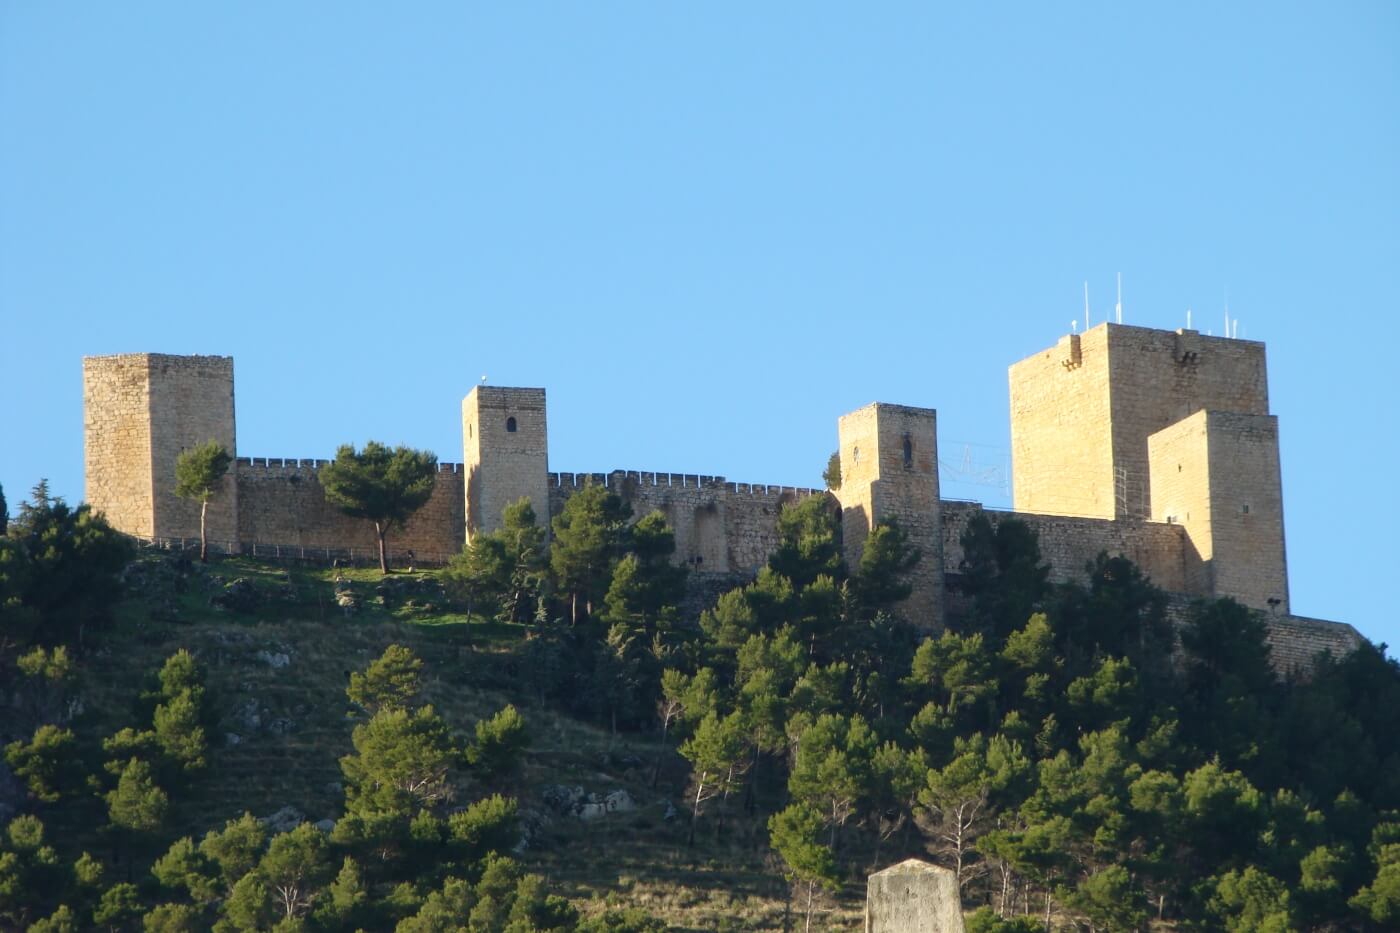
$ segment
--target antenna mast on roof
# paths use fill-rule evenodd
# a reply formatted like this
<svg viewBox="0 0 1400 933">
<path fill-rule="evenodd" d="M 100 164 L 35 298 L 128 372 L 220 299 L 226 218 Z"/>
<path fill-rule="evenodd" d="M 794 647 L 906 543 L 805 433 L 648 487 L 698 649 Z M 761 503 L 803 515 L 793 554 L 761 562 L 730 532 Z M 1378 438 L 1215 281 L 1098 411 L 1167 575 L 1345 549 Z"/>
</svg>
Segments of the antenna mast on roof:
<svg viewBox="0 0 1400 933">
<path fill-rule="evenodd" d="M 1090 311 L 1087 279 L 1084 283 L 1085 319 L 1084 317 L 1086 333 L 1090 325 Z"/>
<path fill-rule="evenodd" d="M 1116 317 L 1116 323 L 1122 324 L 1122 308 L 1121 271 L 1117 276 L 1117 302 L 1115 307 Z"/>
</svg>

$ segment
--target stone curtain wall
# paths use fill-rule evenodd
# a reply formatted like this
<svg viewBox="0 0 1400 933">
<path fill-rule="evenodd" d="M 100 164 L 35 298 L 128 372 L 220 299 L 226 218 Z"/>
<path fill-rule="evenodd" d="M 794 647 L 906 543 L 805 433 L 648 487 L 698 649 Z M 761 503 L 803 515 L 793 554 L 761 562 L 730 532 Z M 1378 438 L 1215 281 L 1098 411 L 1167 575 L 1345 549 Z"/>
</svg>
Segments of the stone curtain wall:
<svg viewBox="0 0 1400 933">
<path fill-rule="evenodd" d="M 242 546 L 261 545 L 332 550 L 354 548 L 373 550 L 377 545 L 371 521 L 351 518 L 326 501 L 316 472 L 330 461 L 285 459 L 241 458 L 236 464 L 239 495 L 239 538 Z M 440 463 L 433 494 L 428 502 L 410 518 L 404 529 L 389 532 L 388 543 L 393 554 L 403 555 L 411 549 L 419 561 L 430 564 L 443 561 L 462 550 L 465 521 L 464 476 L 462 464 Z"/>
<path fill-rule="evenodd" d="M 1084 582 L 1085 568 L 1101 552 L 1130 559 L 1159 587 L 1170 592 L 1203 595 L 1188 588 L 1184 572 L 1186 537 L 1182 526 L 1136 520 L 1108 520 L 1014 512 L 987 511 L 978 503 L 945 501 L 942 505 L 945 566 L 949 573 L 958 573 L 963 557 L 961 538 L 971 520 L 979 514 L 985 515 L 995 525 L 1008 519 L 1023 520 L 1038 536 L 1042 557 L 1051 567 L 1050 579 L 1055 582 Z"/>
<path fill-rule="evenodd" d="M 233 361 L 231 357 L 150 355 L 151 455 L 154 495 L 155 537 L 199 537 L 201 503 L 175 495 L 175 465 L 180 452 L 213 439 L 236 456 L 235 411 Z M 210 540 L 228 540 L 236 534 L 238 508 L 236 483 L 231 468 L 218 493 L 210 499 L 207 512 L 207 530 Z"/>
<path fill-rule="evenodd" d="M 85 501 L 122 531 L 147 538 L 155 534 L 152 484 L 149 359 L 143 354 L 83 358 Z"/>
<path fill-rule="evenodd" d="M 630 504 L 637 520 L 657 509 L 663 513 L 676 535 L 676 560 L 700 573 L 753 575 L 764 566 L 778 543 L 777 518 L 782 506 L 814 495 L 829 496 L 825 491 L 816 489 L 727 482 L 724 477 L 620 470 L 605 474 L 552 473 L 548 475 L 550 516 L 558 514 L 569 496 L 590 483 L 607 487 Z"/>
<path fill-rule="evenodd" d="M 537 508 L 538 521 L 545 524 L 562 509 L 565 499 L 590 482 L 610 488 L 631 505 L 637 520 L 655 510 L 663 511 L 677 536 L 677 560 L 706 575 L 726 575 L 726 579 L 746 579 L 763 567 L 778 542 L 776 523 L 782 506 L 814 495 L 829 496 L 824 490 L 727 482 L 723 477 L 618 470 L 608 474 L 548 473 L 547 515 Z M 237 464 L 240 515 L 239 537 L 243 543 L 329 549 L 375 547 L 371 523 L 349 518 L 327 502 L 315 474 L 326 460 L 240 458 Z M 409 521 L 406 529 L 390 536 L 390 546 L 397 554 L 412 548 L 423 561 L 461 551 L 465 524 L 465 468 L 459 464 L 441 464 L 432 500 Z"/>
<path fill-rule="evenodd" d="M 1256 610 L 1267 626 L 1266 641 L 1269 646 L 1272 666 L 1281 675 L 1299 674 L 1305 676 L 1311 671 L 1319 654 L 1326 652 L 1339 659 L 1359 647 L 1364 640 L 1354 627 L 1346 623 L 1316 619 L 1271 611 Z M 1167 619 L 1179 630 L 1187 624 L 1194 598 L 1170 593 L 1167 604 Z"/>
<path fill-rule="evenodd" d="M 1348 624 L 1289 615 L 1268 614 L 1267 619 L 1269 630 L 1267 639 L 1271 649 L 1271 659 L 1275 668 L 1282 673 L 1310 671 L 1318 653 L 1327 652 L 1339 659 L 1361 645 L 1362 639 L 1354 627 Z"/>
</svg>

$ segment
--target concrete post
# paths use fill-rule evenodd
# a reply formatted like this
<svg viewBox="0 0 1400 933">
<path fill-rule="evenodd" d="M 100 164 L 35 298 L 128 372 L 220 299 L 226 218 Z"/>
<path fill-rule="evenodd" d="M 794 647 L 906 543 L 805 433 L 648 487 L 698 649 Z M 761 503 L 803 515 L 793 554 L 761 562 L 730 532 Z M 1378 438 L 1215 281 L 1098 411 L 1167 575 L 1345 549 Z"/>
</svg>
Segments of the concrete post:
<svg viewBox="0 0 1400 933">
<path fill-rule="evenodd" d="M 865 933 L 964 933 L 964 924 L 958 885 L 954 872 L 916 859 L 908 860 L 869 876 L 868 882 Z"/>
</svg>

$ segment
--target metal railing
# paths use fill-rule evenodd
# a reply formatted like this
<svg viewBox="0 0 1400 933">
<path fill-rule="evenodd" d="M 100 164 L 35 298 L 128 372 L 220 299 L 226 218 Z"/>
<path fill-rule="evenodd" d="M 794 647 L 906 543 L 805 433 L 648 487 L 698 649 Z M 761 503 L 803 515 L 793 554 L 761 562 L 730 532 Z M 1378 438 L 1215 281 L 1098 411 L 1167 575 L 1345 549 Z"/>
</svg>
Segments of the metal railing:
<svg viewBox="0 0 1400 933">
<path fill-rule="evenodd" d="M 211 554 L 225 556 L 242 556 L 282 561 L 295 561 L 322 564 L 377 565 L 379 558 L 378 548 L 372 547 L 327 547 L 219 540 L 209 539 L 207 548 Z M 387 553 L 390 564 L 397 567 L 416 566 L 444 566 L 456 555 L 442 552 L 420 552 L 415 550 L 390 548 Z M 197 538 L 131 536 L 144 549 L 185 553 L 199 551 L 201 541 Z"/>
</svg>

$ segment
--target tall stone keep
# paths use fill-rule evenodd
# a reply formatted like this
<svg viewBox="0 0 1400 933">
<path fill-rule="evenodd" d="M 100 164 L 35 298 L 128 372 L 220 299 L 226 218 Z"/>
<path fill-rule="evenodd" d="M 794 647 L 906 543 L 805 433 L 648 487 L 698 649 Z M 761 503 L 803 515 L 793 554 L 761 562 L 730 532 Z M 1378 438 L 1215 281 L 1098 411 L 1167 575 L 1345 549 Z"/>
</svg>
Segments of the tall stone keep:
<svg viewBox="0 0 1400 933">
<path fill-rule="evenodd" d="M 1010 382 L 1014 510 L 1099 518 L 1147 518 L 1151 510 L 1148 437 L 1200 410 L 1268 415 L 1268 399 L 1264 345 L 1258 342 L 1203 336 L 1189 329 L 1174 332 L 1105 322 L 1083 333 L 1063 337 L 1056 346 L 1021 360 L 1010 368 Z"/>
<path fill-rule="evenodd" d="M 463 401 L 464 468 L 466 472 L 466 537 L 469 542 L 475 533 L 500 528 L 504 507 L 524 496 L 530 499 L 539 523 L 549 527 L 549 488 L 545 389 L 476 386 Z"/>
<path fill-rule="evenodd" d="M 904 608 L 910 621 L 924 628 L 937 629 L 943 625 L 943 557 L 935 410 L 876 402 L 840 418 L 838 423 L 841 485 L 837 494 L 842 510 L 843 549 L 850 569 L 858 567 L 866 539 L 874 525 L 893 517 L 909 535 L 911 543 L 920 548 L 923 556 L 909 580 L 914 589 Z"/>
<path fill-rule="evenodd" d="M 1149 437 L 1152 520 L 1183 525 L 1190 543 L 1185 559 L 1186 581 L 1193 592 L 1231 598 L 1256 608 L 1289 613 L 1277 420 L 1274 416 L 1202 410 Z"/>
<path fill-rule="evenodd" d="M 182 450 L 214 439 L 236 456 L 233 359 L 219 356 L 179 356 L 143 353 L 84 358 L 85 466 L 85 499 L 122 532 L 145 537 L 192 538 L 199 536 L 200 503 L 175 496 L 175 462 Z M 231 468 L 221 490 L 209 501 L 208 532 L 211 541 L 234 541 L 237 536 L 237 485 Z"/>
</svg>

